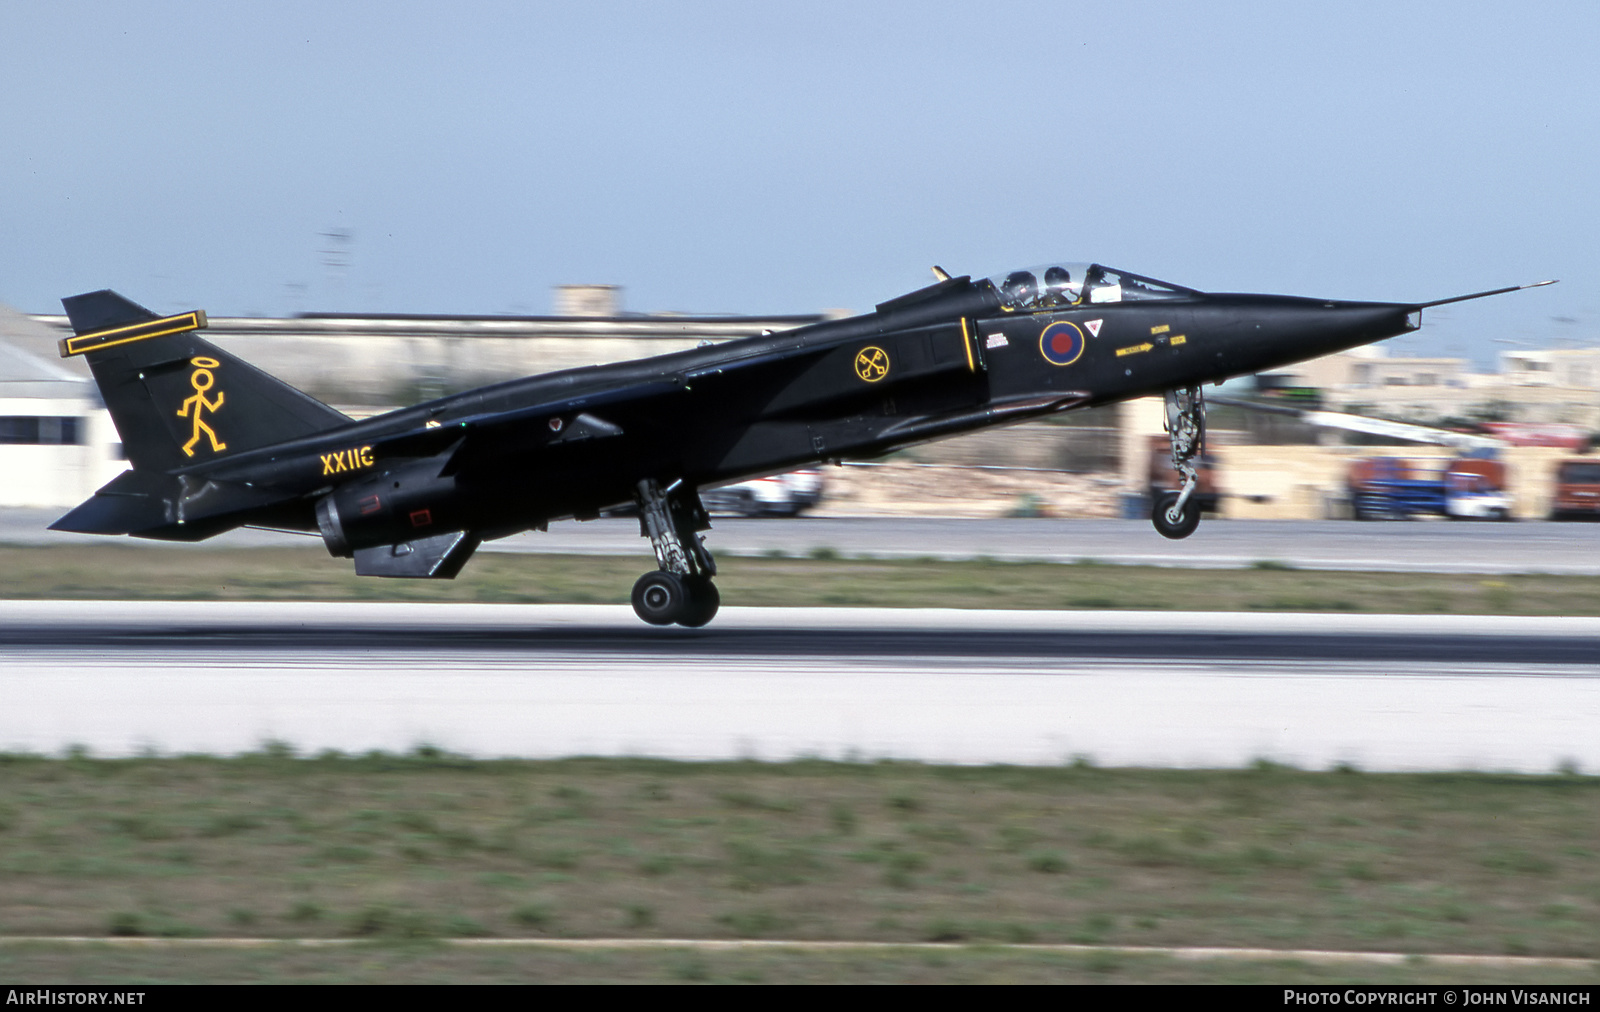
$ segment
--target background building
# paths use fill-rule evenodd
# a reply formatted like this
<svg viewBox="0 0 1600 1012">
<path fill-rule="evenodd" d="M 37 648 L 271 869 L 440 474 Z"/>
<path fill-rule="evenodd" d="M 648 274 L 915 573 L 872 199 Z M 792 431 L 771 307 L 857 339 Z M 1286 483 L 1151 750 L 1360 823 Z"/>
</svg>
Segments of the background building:
<svg viewBox="0 0 1600 1012">
<path fill-rule="evenodd" d="M 120 442 L 87 374 L 68 368 L 54 353 L 54 335 L 49 329 L 0 306 L 0 476 L 0 507 L 48 507 L 76 505 L 126 466 L 120 458 Z M 51 358 L 38 354 L 40 347 L 49 347 Z"/>
<path fill-rule="evenodd" d="M 1424 423 L 1504 421 L 1535 423 L 1564 423 L 1600 432 L 1600 349 L 1518 351 L 1503 353 L 1498 374 L 1473 373 L 1468 359 L 1389 357 L 1382 346 L 1372 346 L 1308 361 L 1271 374 L 1269 384 L 1285 387 L 1317 389 L 1321 404 L 1328 409 L 1397 420 Z"/>
</svg>

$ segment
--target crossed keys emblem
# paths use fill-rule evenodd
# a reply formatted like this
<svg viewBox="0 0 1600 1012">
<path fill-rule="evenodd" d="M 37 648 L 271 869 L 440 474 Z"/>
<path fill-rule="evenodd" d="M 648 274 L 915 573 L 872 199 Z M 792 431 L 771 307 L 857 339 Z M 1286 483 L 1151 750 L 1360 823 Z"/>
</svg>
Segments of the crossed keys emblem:
<svg viewBox="0 0 1600 1012">
<path fill-rule="evenodd" d="M 865 382 L 872 383 L 881 380 L 888 374 L 890 366 L 889 356 L 883 349 L 875 346 L 869 346 L 860 350 L 855 357 L 854 368 L 856 375 Z"/>
<path fill-rule="evenodd" d="M 220 390 L 213 401 L 205 395 L 214 386 L 215 379 L 212 371 L 221 365 L 216 359 L 208 357 L 196 357 L 190 361 L 195 368 L 191 376 L 191 385 L 195 393 L 184 400 L 176 413 L 180 417 L 190 417 L 192 412 L 193 426 L 192 437 L 181 447 L 185 455 L 191 457 L 203 434 L 208 438 L 212 452 L 226 450 L 226 444 L 219 441 L 216 433 L 203 418 L 204 411 L 214 412 L 224 405 L 225 394 Z"/>
</svg>

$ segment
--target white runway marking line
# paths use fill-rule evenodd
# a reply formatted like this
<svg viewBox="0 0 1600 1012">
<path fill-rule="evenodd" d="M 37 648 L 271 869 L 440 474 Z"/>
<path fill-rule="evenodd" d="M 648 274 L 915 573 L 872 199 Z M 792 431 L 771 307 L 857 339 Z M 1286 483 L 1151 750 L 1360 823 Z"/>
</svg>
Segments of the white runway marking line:
<svg viewBox="0 0 1600 1012">
<path fill-rule="evenodd" d="M 697 949 L 708 951 L 746 951 L 763 950 L 884 952 L 896 950 L 954 952 L 970 951 L 1161 957 L 1187 961 L 1294 961 L 1327 964 L 1355 963 L 1359 964 L 1473 966 L 1500 968 L 1548 967 L 1587 970 L 1600 967 L 1600 960 L 1590 958 L 1346 951 L 1342 950 L 1282 950 L 1259 948 L 1121 946 L 1101 945 L 979 942 L 913 942 L 769 939 L 529 938 L 437 938 L 433 943 L 456 948 L 526 948 L 530 949 L 621 950 Z M 262 949 L 275 947 L 336 948 L 376 944 L 369 938 L 180 938 L 65 936 L 0 936 L 0 945 L 102 946 L 116 948 L 183 949 L 210 948 Z"/>
</svg>

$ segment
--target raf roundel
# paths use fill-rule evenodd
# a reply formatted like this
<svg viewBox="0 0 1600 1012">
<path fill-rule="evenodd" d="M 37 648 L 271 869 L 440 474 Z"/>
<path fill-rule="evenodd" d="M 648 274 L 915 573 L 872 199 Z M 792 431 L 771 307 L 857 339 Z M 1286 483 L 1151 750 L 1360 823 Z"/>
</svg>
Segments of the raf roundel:
<svg viewBox="0 0 1600 1012">
<path fill-rule="evenodd" d="M 1045 328 L 1040 339 L 1040 351 L 1045 360 L 1054 365 L 1067 366 L 1076 362 L 1085 349 L 1085 336 L 1076 324 L 1066 321 L 1058 321 Z"/>
</svg>

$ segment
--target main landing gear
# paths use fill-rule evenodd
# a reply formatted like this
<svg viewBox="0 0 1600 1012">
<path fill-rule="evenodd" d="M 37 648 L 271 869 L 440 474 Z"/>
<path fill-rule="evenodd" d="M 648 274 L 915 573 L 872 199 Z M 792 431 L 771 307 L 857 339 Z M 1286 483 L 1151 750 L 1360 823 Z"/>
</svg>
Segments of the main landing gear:
<svg viewBox="0 0 1600 1012">
<path fill-rule="evenodd" d="M 1162 494 L 1154 501 L 1151 520 L 1156 530 L 1168 539 L 1183 539 L 1193 533 L 1200 522 L 1200 510 L 1190 501 L 1198 482 L 1198 472 L 1193 460 L 1204 451 L 1205 409 L 1201 388 L 1195 386 L 1166 392 L 1165 398 L 1166 419 L 1165 427 L 1170 439 L 1172 466 L 1184 480 L 1181 491 Z"/>
<path fill-rule="evenodd" d="M 632 588 L 632 606 L 640 618 L 653 625 L 677 624 L 692 628 L 706 625 L 718 611 L 721 598 L 712 580 L 717 568 L 698 531 L 710 529 L 709 518 L 695 490 L 675 483 L 664 490 L 655 479 L 645 479 L 635 488 L 635 499 L 640 511 L 641 535 L 650 538 L 660 569 L 642 576 Z"/>
</svg>

